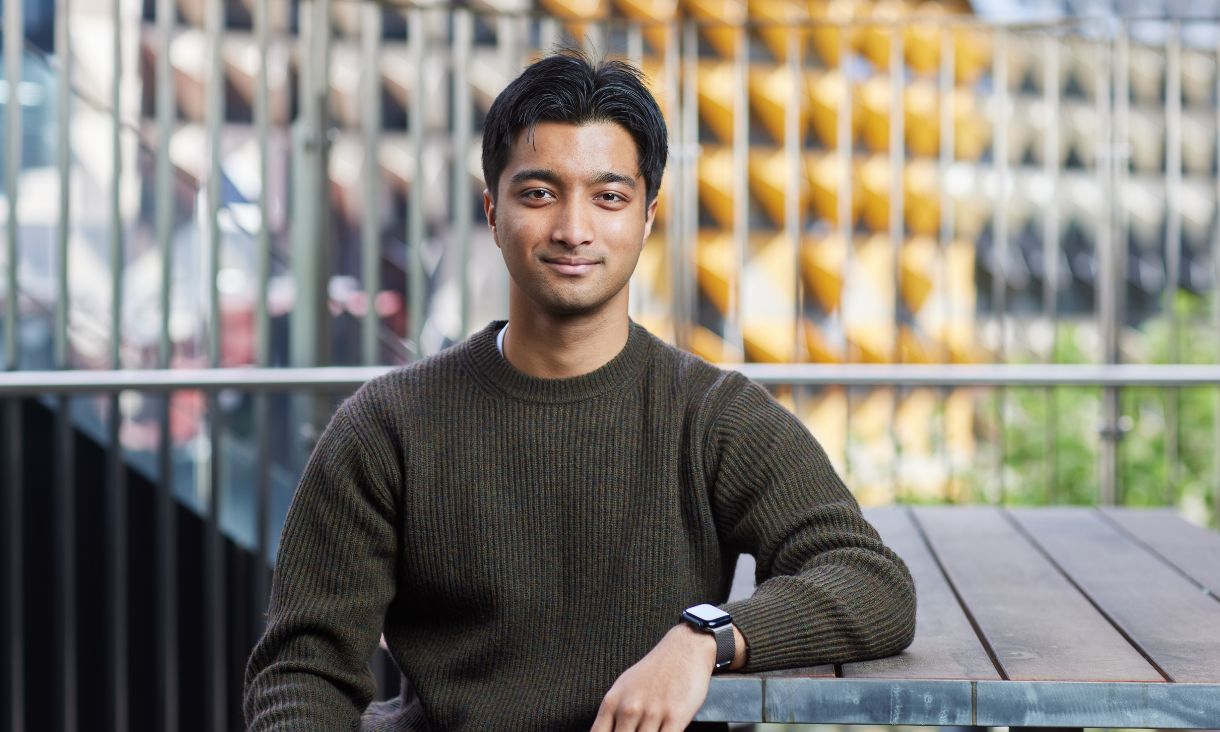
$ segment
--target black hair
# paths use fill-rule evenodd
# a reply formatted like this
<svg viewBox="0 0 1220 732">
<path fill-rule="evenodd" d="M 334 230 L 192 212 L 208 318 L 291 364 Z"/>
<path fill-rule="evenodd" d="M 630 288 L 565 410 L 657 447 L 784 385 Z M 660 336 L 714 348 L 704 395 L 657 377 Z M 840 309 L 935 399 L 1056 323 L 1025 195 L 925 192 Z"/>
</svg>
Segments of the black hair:
<svg viewBox="0 0 1220 732">
<path fill-rule="evenodd" d="M 645 180 L 646 206 L 656 198 L 667 159 L 667 131 L 664 118 L 655 99 L 645 86 L 642 73 L 630 64 L 615 60 L 592 61 L 583 53 L 574 49 L 563 49 L 530 65 L 496 97 L 485 119 L 482 146 L 482 163 L 485 181 L 494 199 L 499 179 L 507 164 L 513 141 L 522 130 L 531 131 L 540 122 L 557 122 L 581 125 L 596 122 L 612 122 L 624 128 L 635 140 L 639 172 Z"/>
</svg>

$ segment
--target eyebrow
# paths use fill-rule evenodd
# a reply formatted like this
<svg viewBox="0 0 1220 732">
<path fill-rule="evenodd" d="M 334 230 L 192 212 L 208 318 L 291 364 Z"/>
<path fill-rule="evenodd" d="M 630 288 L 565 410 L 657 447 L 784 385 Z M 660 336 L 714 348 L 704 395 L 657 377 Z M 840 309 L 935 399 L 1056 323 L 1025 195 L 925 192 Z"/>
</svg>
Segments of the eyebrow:
<svg viewBox="0 0 1220 732">
<path fill-rule="evenodd" d="M 546 169 L 524 169 L 513 174 L 510 179 L 510 185 L 515 185 L 530 181 L 541 181 L 557 185 L 561 183 L 560 176 L 552 170 Z M 588 181 L 594 185 L 613 183 L 618 183 L 626 185 L 633 189 L 637 188 L 636 180 L 632 177 L 610 171 L 606 171 L 595 176 Z"/>
</svg>

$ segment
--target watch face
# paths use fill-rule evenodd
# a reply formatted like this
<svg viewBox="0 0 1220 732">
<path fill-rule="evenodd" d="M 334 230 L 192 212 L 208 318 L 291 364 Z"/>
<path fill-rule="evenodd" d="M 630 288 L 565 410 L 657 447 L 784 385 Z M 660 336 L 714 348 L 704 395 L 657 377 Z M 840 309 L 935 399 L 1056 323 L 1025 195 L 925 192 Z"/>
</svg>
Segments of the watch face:
<svg viewBox="0 0 1220 732">
<path fill-rule="evenodd" d="M 685 614 L 705 625 L 709 627 L 718 627 L 731 621 L 731 616 L 723 610 L 711 604 L 702 604 L 688 608 L 685 612 Z"/>
</svg>

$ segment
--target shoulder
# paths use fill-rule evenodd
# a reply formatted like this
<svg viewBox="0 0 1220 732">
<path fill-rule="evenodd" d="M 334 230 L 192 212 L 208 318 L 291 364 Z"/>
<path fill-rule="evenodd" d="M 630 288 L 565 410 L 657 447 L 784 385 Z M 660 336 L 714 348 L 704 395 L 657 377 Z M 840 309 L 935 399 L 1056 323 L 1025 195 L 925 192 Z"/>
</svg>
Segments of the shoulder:
<svg viewBox="0 0 1220 732">
<path fill-rule="evenodd" d="M 652 365 L 654 375 L 680 391 L 689 403 L 701 409 L 717 412 L 744 389 L 748 389 L 753 382 L 739 372 L 713 364 L 694 354 L 650 336 L 656 340 Z"/>
<path fill-rule="evenodd" d="M 391 369 L 367 381 L 343 401 L 338 410 L 350 423 L 358 435 L 366 441 L 399 442 L 419 419 L 426 419 L 427 406 L 457 389 L 469 388 L 469 381 L 462 349 L 466 346 L 463 342 L 415 362 Z"/>
</svg>

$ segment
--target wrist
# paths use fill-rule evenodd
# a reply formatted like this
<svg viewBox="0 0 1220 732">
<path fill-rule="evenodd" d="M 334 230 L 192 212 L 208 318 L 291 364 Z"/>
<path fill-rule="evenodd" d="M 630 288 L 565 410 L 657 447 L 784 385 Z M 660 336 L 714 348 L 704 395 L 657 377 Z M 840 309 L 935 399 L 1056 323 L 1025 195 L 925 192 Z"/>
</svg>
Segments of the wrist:
<svg viewBox="0 0 1220 732">
<path fill-rule="evenodd" d="M 715 639 L 712 635 L 697 630 L 685 623 L 678 623 L 667 634 L 684 648 L 684 653 L 701 668 L 706 668 L 709 675 L 715 670 L 717 649 Z"/>
</svg>

